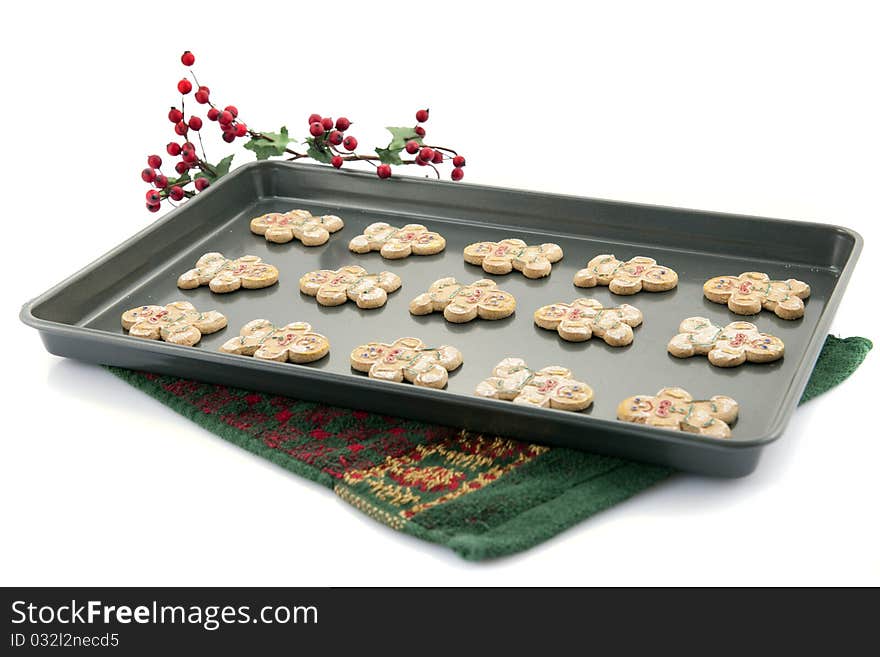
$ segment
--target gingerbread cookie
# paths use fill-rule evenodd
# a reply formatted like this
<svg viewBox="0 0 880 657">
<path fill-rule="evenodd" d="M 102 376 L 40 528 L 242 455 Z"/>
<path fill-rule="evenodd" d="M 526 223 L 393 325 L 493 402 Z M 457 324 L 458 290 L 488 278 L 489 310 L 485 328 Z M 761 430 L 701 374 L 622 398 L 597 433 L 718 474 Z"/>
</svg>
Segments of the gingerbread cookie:
<svg viewBox="0 0 880 657">
<path fill-rule="evenodd" d="M 740 315 L 757 315 L 763 308 L 773 312 L 782 319 L 793 320 L 803 316 L 805 311 L 803 299 L 810 297 L 810 285 L 796 279 L 778 280 L 771 280 L 767 274 L 759 272 L 746 272 L 736 276 L 720 276 L 709 279 L 703 286 L 704 296 L 715 303 L 726 304 L 731 311 Z"/>
<path fill-rule="evenodd" d="M 739 408 L 738 403 L 732 398 L 721 395 L 714 396 L 708 400 L 695 400 L 685 389 L 670 386 L 659 391 L 656 396 L 641 395 L 624 399 L 617 408 L 617 416 L 619 420 L 720 438 L 729 438 L 731 434 L 730 424 L 737 419 Z"/>
<path fill-rule="evenodd" d="M 282 327 L 277 327 L 267 320 L 258 319 L 250 321 L 241 329 L 239 337 L 230 339 L 220 347 L 220 351 L 231 354 L 250 356 L 260 359 L 280 362 L 307 363 L 319 360 L 329 354 L 330 344 L 326 337 L 313 331 L 311 325 L 305 322 L 294 322 Z"/>
<path fill-rule="evenodd" d="M 659 264 L 652 258 L 640 256 L 635 257 L 625 262 L 618 260 L 614 255 L 604 254 L 595 257 L 588 262 L 587 267 L 578 271 L 574 277 L 574 286 L 588 288 L 598 285 L 607 286 L 611 292 L 620 295 L 631 295 L 643 291 L 654 292 L 665 291 L 675 288 L 678 282 L 677 273 L 668 267 Z"/>
<path fill-rule="evenodd" d="M 214 293 L 225 293 L 235 291 L 242 287 L 246 289 L 256 289 L 271 286 L 277 282 L 279 275 L 278 268 L 263 262 L 258 256 L 247 255 L 231 260 L 216 251 L 202 255 L 196 263 L 196 267 L 178 277 L 177 286 L 182 289 L 193 289 L 207 284 Z"/>
<path fill-rule="evenodd" d="M 127 330 L 131 336 L 154 340 L 160 339 L 167 342 L 180 345 L 191 346 L 199 342 L 203 334 L 215 333 L 227 325 L 227 318 L 221 313 L 214 311 L 203 313 L 198 312 L 192 303 L 185 301 L 176 301 L 163 306 L 147 305 L 133 308 L 124 312 L 121 318 L 122 327 Z"/>
<path fill-rule="evenodd" d="M 339 306 L 351 298 L 360 308 L 369 309 L 382 307 L 387 302 L 387 293 L 400 289 L 401 281 L 399 276 L 388 271 L 377 274 L 370 274 L 360 266 L 353 265 L 334 270 L 318 270 L 309 272 L 300 278 L 300 290 L 307 295 L 315 296 L 319 304 L 326 306 Z"/>
<path fill-rule="evenodd" d="M 436 348 L 426 347 L 422 341 L 416 338 L 409 337 L 398 339 L 391 344 L 372 342 L 357 347 L 352 351 L 350 360 L 352 369 L 362 372 L 368 372 L 370 378 L 399 382 L 406 380 L 418 386 L 437 388 L 445 387 L 448 380 L 448 372 L 453 371 L 461 365 L 463 360 L 461 352 L 453 346 L 443 346 Z"/>
<path fill-rule="evenodd" d="M 435 312 L 442 311 L 447 321 L 454 323 L 464 323 L 479 317 L 483 319 L 494 320 L 506 318 L 514 313 L 516 306 L 515 298 L 509 293 L 498 289 L 495 282 L 487 279 L 481 279 L 469 285 L 463 285 L 456 282 L 455 278 L 447 277 L 434 282 L 426 293 L 421 294 L 410 302 L 409 309 L 412 315 L 425 315 Z"/>
<path fill-rule="evenodd" d="M 521 272 L 528 278 L 534 279 L 548 276 L 551 272 L 552 264 L 563 258 L 563 251 L 559 245 L 552 243 L 530 246 L 520 239 L 506 239 L 499 242 L 479 242 L 468 245 L 464 250 L 464 260 L 471 264 L 480 265 L 489 274 L 508 274 L 514 269 Z"/>
<path fill-rule="evenodd" d="M 594 335 L 601 338 L 611 346 L 626 346 L 633 342 L 633 327 L 639 326 L 643 320 L 642 312 L 627 303 L 615 308 L 604 308 L 601 303 L 593 299 L 577 299 L 570 303 L 558 303 L 540 307 L 534 314 L 535 324 L 544 329 L 557 330 L 561 338 L 568 341 L 579 342 L 588 340 Z"/>
<path fill-rule="evenodd" d="M 285 213 L 272 212 L 256 217 L 250 221 L 250 229 L 253 233 L 264 236 L 267 241 L 277 243 L 286 243 L 296 239 L 300 240 L 305 246 L 316 246 L 325 244 L 329 239 L 330 234 L 341 230 L 344 226 L 342 219 L 335 215 L 314 216 L 306 210 L 293 210 Z"/>
<path fill-rule="evenodd" d="M 384 222 L 378 222 L 365 227 L 364 233 L 353 238 L 349 244 L 349 250 L 361 254 L 379 250 L 381 256 L 387 259 L 396 259 L 405 258 L 412 254 L 421 255 L 433 255 L 445 250 L 446 240 L 438 233 L 429 231 L 425 226 L 418 224 L 408 224 L 399 229 Z"/>
<path fill-rule="evenodd" d="M 774 335 L 759 332 L 755 324 L 739 321 L 731 323 L 723 328 L 713 324 L 709 319 L 702 317 L 691 317 L 682 321 L 679 327 L 679 333 L 671 339 L 668 345 L 668 353 L 679 358 L 686 358 L 696 355 L 707 355 L 711 364 L 720 367 L 732 367 L 740 365 L 746 361 L 758 363 L 776 361 L 784 356 L 784 342 Z"/>
<path fill-rule="evenodd" d="M 517 358 L 506 358 L 493 368 L 493 376 L 479 383 L 474 394 L 482 397 L 512 401 L 517 404 L 531 405 L 571 411 L 578 411 L 586 409 L 592 404 L 593 390 L 585 383 L 573 379 L 570 369 L 558 366 L 550 366 L 536 371 L 527 367 L 524 360 Z"/>
</svg>

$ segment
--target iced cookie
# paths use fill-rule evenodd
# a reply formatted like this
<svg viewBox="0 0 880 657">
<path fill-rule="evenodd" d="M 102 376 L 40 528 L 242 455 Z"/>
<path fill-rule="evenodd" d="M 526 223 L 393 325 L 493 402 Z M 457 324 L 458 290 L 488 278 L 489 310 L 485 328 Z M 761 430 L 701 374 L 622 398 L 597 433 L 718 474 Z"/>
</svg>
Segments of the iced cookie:
<svg viewBox="0 0 880 657">
<path fill-rule="evenodd" d="M 561 338 L 568 341 L 579 342 L 588 340 L 594 335 L 602 339 L 611 346 L 626 346 L 633 342 L 633 327 L 639 326 L 643 320 L 642 313 L 636 308 L 628 304 L 623 304 L 619 307 L 605 308 L 595 299 L 575 299 L 572 303 L 558 303 L 540 307 L 534 314 L 535 324 L 544 329 L 556 330 Z"/>
<path fill-rule="evenodd" d="M 366 227 L 363 234 L 354 237 L 349 244 L 349 249 L 356 253 L 362 254 L 374 251 L 380 251 L 381 256 L 387 259 L 396 259 L 405 258 L 412 254 L 421 255 L 431 255 L 444 251 L 446 244 L 445 239 L 437 233 L 429 231 L 425 226 L 418 224 L 408 224 L 399 229 L 384 222 L 377 222 Z"/>
<path fill-rule="evenodd" d="M 173 344 L 192 346 L 199 342 L 203 334 L 212 334 L 227 326 L 227 318 L 217 311 L 198 312 L 193 304 L 186 301 L 176 301 L 163 306 L 147 305 L 133 308 L 124 312 L 121 318 L 122 327 L 135 337 L 156 340 L 160 339 Z"/>
<path fill-rule="evenodd" d="M 771 280 L 767 274 L 759 272 L 746 272 L 736 276 L 720 276 L 709 279 L 703 286 L 704 296 L 715 303 L 726 304 L 731 311 L 740 315 L 751 315 L 758 314 L 762 308 L 773 312 L 782 319 L 791 320 L 798 319 L 804 315 L 805 309 L 803 300 L 810 297 L 810 285 L 796 279 L 778 280 Z"/>
<path fill-rule="evenodd" d="M 241 329 L 240 336 L 229 340 L 220 347 L 220 351 L 231 354 L 250 356 L 260 359 L 280 362 L 307 363 L 319 360 L 329 354 L 330 344 L 326 337 L 313 331 L 310 324 L 303 322 L 295 322 L 278 328 L 267 320 L 257 319 L 249 322 Z"/>
<path fill-rule="evenodd" d="M 587 288 L 599 285 L 608 286 L 611 292 L 620 295 L 632 295 L 641 291 L 656 292 L 665 291 L 675 288 L 678 282 L 677 273 L 670 268 L 659 264 L 652 258 L 640 256 L 635 257 L 625 262 L 619 260 L 613 255 L 603 254 L 595 257 L 588 262 L 587 266 L 576 273 L 573 281 L 575 286 Z"/>
<path fill-rule="evenodd" d="M 422 341 L 416 338 L 409 337 L 398 339 L 391 344 L 372 342 L 356 347 L 351 354 L 351 368 L 361 372 L 367 372 L 370 378 L 399 382 L 406 380 L 418 386 L 437 388 L 445 387 L 448 380 L 448 372 L 453 371 L 461 365 L 463 360 L 461 352 L 454 347 L 446 346 L 435 348 L 426 347 Z"/>
<path fill-rule="evenodd" d="M 527 367 L 524 360 L 517 358 L 505 358 L 492 371 L 493 376 L 479 383 L 474 394 L 478 396 L 495 399 L 514 401 L 514 403 L 572 411 L 584 410 L 591 405 L 593 398 L 593 390 L 585 383 L 572 379 L 572 374 L 569 369 L 558 366 L 550 366 L 536 371 Z"/>
<path fill-rule="evenodd" d="M 206 284 L 214 293 L 228 293 L 242 288 L 249 289 L 256 289 L 271 286 L 278 281 L 279 273 L 277 268 L 264 262 L 258 256 L 246 255 L 232 260 L 217 252 L 212 252 L 202 255 L 196 263 L 196 267 L 178 277 L 177 286 L 182 289 L 193 289 Z"/>
<path fill-rule="evenodd" d="M 694 400 L 686 390 L 676 387 L 669 387 L 659 391 L 656 396 L 641 395 L 624 399 L 617 408 L 617 416 L 619 420 L 719 438 L 729 438 L 731 434 L 730 424 L 738 417 L 739 405 L 734 399 L 721 395 L 714 396 L 708 400 Z"/>
<path fill-rule="evenodd" d="M 513 314 L 516 307 L 515 298 L 511 294 L 498 289 L 495 282 L 487 279 L 481 279 L 469 285 L 463 285 L 456 282 L 455 278 L 449 277 L 435 281 L 428 290 L 411 301 L 409 307 L 410 313 L 414 315 L 424 315 L 442 311 L 447 321 L 454 323 L 462 323 L 470 321 L 478 317 L 489 320 L 503 319 Z"/>
<path fill-rule="evenodd" d="M 702 317 L 691 317 L 682 321 L 679 327 L 679 333 L 671 339 L 668 345 L 668 353 L 679 358 L 686 358 L 696 355 L 707 355 L 711 364 L 720 367 L 732 367 L 740 365 L 746 361 L 760 363 L 778 360 L 784 355 L 784 342 L 774 335 L 759 332 L 755 325 L 747 322 L 739 321 L 731 323 L 723 328 L 713 324 L 709 319 Z"/>
<path fill-rule="evenodd" d="M 329 239 L 330 234 L 338 231 L 344 227 L 342 219 L 335 215 L 314 216 L 306 210 L 293 210 L 285 213 L 269 213 L 253 218 L 250 223 L 250 229 L 253 233 L 264 236 L 267 241 L 277 243 L 286 243 L 295 239 L 299 240 L 306 246 L 317 246 L 325 244 Z"/>
<path fill-rule="evenodd" d="M 399 289 L 401 285 L 401 277 L 389 272 L 382 272 L 378 274 L 370 274 L 360 266 L 353 265 L 334 270 L 318 270 L 309 272 L 300 278 L 300 290 L 305 294 L 316 297 L 319 304 L 326 306 L 335 306 L 343 304 L 349 299 L 355 302 L 359 308 L 369 309 L 381 307 L 386 303 L 388 293 Z"/>
<path fill-rule="evenodd" d="M 506 239 L 499 242 L 479 242 L 468 245 L 464 250 L 464 260 L 470 264 L 481 265 L 486 273 L 506 275 L 515 269 L 523 273 L 526 277 L 534 279 L 548 276 L 551 272 L 552 264 L 563 258 L 563 251 L 559 245 L 552 243 L 530 246 L 520 239 Z"/>
</svg>

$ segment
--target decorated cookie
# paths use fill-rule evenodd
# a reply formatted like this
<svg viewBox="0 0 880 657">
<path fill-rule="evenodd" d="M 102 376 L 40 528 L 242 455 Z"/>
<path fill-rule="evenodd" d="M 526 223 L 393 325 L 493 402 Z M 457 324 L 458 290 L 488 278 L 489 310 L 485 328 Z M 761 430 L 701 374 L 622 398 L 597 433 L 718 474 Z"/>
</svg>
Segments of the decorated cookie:
<svg viewBox="0 0 880 657">
<path fill-rule="evenodd" d="M 229 340 L 220 347 L 220 351 L 231 354 L 250 356 L 260 359 L 280 362 L 307 363 L 319 360 L 329 354 L 330 344 L 326 337 L 313 331 L 311 325 L 305 322 L 295 322 L 278 328 L 267 320 L 257 319 L 249 322 L 241 329 L 240 336 Z"/>
<path fill-rule="evenodd" d="M 217 332 L 227 326 L 227 318 L 221 313 L 214 311 L 203 313 L 198 312 L 193 304 L 186 301 L 176 301 L 163 306 L 147 305 L 133 308 L 124 312 L 121 318 L 122 327 L 127 330 L 131 336 L 155 340 L 159 339 L 174 344 L 189 346 L 197 344 L 203 335 Z"/>
<path fill-rule="evenodd" d="M 206 284 L 214 293 L 225 293 L 235 291 L 242 287 L 246 289 L 256 289 L 271 286 L 277 282 L 279 275 L 278 268 L 263 262 L 258 256 L 246 255 L 231 261 L 221 253 L 212 252 L 202 255 L 196 263 L 196 267 L 184 273 L 178 279 L 177 284 L 180 289 L 193 289 Z"/>
<path fill-rule="evenodd" d="M 716 303 L 726 304 L 731 311 L 740 315 L 757 315 L 763 308 L 773 312 L 782 319 L 793 320 L 803 316 L 805 311 L 803 299 L 810 297 L 810 285 L 796 279 L 778 280 L 770 280 L 767 274 L 759 272 L 746 272 L 736 276 L 722 276 L 711 278 L 704 284 L 703 289 L 706 298 Z"/>
<path fill-rule="evenodd" d="M 512 401 L 517 404 L 531 405 L 573 411 L 584 410 L 591 405 L 593 398 L 593 390 L 585 383 L 573 379 L 570 369 L 558 366 L 550 366 L 536 371 L 527 367 L 524 360 L 517 358 L 505 358 L 493 370 L 493 376 L 479 383 L 474 394 L 482 397 Z"/>
<path fill-rule="evenodd" d="M 481 265 L 485 272 L 493 274 L 508 274 L 514 269 L 523 273 L 526 277 L 534 279 L 548 276 L 551 272 L 552 264 L 563 258 L 563 251 L 559 245 L 552 243 L 530 246 L 520 239 L 506 239 L 499 242 L 479 242 L 468 245 L 464 250 L 464 260 L 470 264 Z"/>
<path fill-rule="evenodd" d="M 619 260 L 613 255 L 602 254 L 595 257 L 589 261 L 586 267 L 575 274 L 574 286 L 588 288 L 599 285 L 608 286 L 611 292 L 620 295 L 632 295 L 642 291 L 654 292 L 665 291 L 675 288 L 678 282 L 677 273 L 670 268 L 659 264 L 652 258 L 640 256 L 635 257 L 625 262 Z"/>
<path fill-rule="evenodd" d="M 534 314 L 535 324 L 544 329 L 557 330 L 561 338 L 568 341 L 579 342 L 588 340 L 594 335 L 601 338 L 611 346 L 625 346 L 633 342 L 633 327 L 639 326 L 643 320 L 642 313 L 636 308 L 627 304 L 611 308 L 604 308 L 596 299 L 575 299 L 572 303 L 558 303 L 541 307 Z"/>
<path fill-rule="evenodd" d="M 740 365 L 746 361 L 758 363 L 774 361 L 780 359 L 784 354 L 784 342 L 774 335 L 759 332 L 755 325 L 747 322 L 739 321 L 731 323 L 723 328 L 713 324 L 709 319 L 702 317 L 691 317 L 682 321 L 679 327 L 679 333 L 671 339 L 668 345 L 668 352 L 677 358 L 686 358 L 696 355 L 707 355 L 711 364 L 720 367 L 732 367 Z"/>
<path fill-rule="evenodd" d="M 405 380 L 419 386 L 435 388 L 444 388 L 448 380 L 448 372 L 455 370 L 463 363 L 462 354 L 457 348 L 449 346 L 430 348 L 417 338 L 408 337 L 398 339 L 391 344 L 372 342 L 356 347 L 351 354 L 351 368 L 361 372 L 367 372 L 371 378 L 400 382 Z"/>
<path fill-rule="evenodd" d="M 729 438 L 731 434 L 730 424 L 737 419 L 739 408 L 738 403 L 732 398 L 721 395 L 714 396 L 708 400 L 695 400 L 685 389 L 670 386 L 659 391 L 656 396 L 641 395 L 624 399 L 617 408 L 617 416 L 619 420 L 720 438 Z"/>
<path fill-rule="evenodd" d="M 382 307 L 387 302 L 387 293 L 400 289 L 401 279 L 395 273 L 383 272 L 376 274 L 370 274 L 360 266 L 353 265 L 334 270 L 318 270 L 309 272 L 300 278 L 300 290 L 307 295 L 315 296 L 319 304 L 326 306 L 335 306 L 343 304 L 349 299 L 355 301 L 358 307 L 368 309 Z"/>
<path fill-rule="evenodd" d="M 512 315 L 516 307 L 515 298 L 511 294 L 498 289 L 495 282 L 487 279 L 481 279 L 469 285 L 463 285 L 456 282 L 455 278 L 450 277 L 436 280 L 427 291 L 411 301 L 409 307 L 410 313 L 414 315 L 424 315 L 442 311 L 447 321 L 454 323 L 464 323 L 477 318 L 492 320 L 502 319 Z"/>
<path fill-rule="evenodd" d="M 330 234 L 338 231 L 344 227 L 342 219 L 335 215 L 314 216 L 306 210 L 293 210 L 285 213 L 269 213 L 253 218 L 250 223 L 250 228 L 253 233 L 264 236 L 267 241 L 277 243 L 286 243 L 296 239 L 300 240 L 305 246 L 317 246 L 325 244 L 329 239 Z"/>
<path fill-rule="evenodd" d="M 421 255 L 431 255 L 444 251 L 446 244 L 445 239 L 437 233 L 429 231 L 425 226 L 418 224 L 408 224 L 399 229 L 384 222 L 378 222 L 365 227 L 364 233 L 353 238 L 349 244 L 349 249 L 356 253 L 362 254 L 374 251 L 380 251 L 381 256 L 388 259 L 396 259 L 405 258 L 412 254 Z"/>
</svg>

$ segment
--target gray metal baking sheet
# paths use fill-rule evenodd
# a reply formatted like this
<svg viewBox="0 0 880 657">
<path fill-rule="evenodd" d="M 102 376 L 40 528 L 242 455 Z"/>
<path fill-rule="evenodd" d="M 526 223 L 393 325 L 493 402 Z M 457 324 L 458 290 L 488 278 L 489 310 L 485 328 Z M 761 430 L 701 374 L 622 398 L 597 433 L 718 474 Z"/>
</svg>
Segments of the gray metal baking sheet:
<svg viewBox="0 0 880 657">
<path fill-rule="evenodd" d="M 244 166 L 204 193 L 22 309 L 23 320 L 39 329 L 48 349 L 60 355 L 280 393 L 555 444 L 646 460 L 711 475 L 740 476 L 754 469 L 762 446 L 780 435 L 804 387 L 861 246 L 859 235 L 837 227 L 408 179 L 379 180 L 367 174 L 332 171 L 322 167 L 266 162 Z M 721 441 L 615 421 L 617 402 L 632 394 L 652 394 L 667 385 L 680 385 L 700 399 L 721 393 L 739 400 L 741 411 L 730 440 Z M 473 390 L 502 358 L 520 356 L 531 366 L 564 365 L 596 391 L 593 406 L 583 413 L 527 408 L 473 397 Z M 390 341 L 403 336 L 416 336 L 430 345 L 454 344 L 465 359 L 443 392 L 372 380 L 351 370 L 348 356 L 354 347 L 367 341 Z M 666 346 L 682 318 L 703 315 L 719 325 L 742 319 L 784 339 L 787 354 L 781 361 L 722 369 L 711 366 L 705 356 L 682 360 L 667 355 Z M 711 276 L 763 270 L 773 278 L 798 278 L 812 285 L 803 319 L 787 322 L 768 312 L 742 318 L 703 298 L 702 285 Z M 644 312 L 631 346 L 614 349 L 598 339 L 572 344 L 534 325 L 532 314 L 541 305 L 591 296 L 607 306 L 629 303 Z M 274 364 L 217 352 L 219 346 L 255 317 L 281 324 L 304 320 L 331 340 L 330 357 L 309 365 Z M 419 317 L 408 314 L 408 302 L 446 275 L 465 283 L 488 277 L 517 298 L 516 314 L 504 320 L 449 324 L 440 313 Z M 200 310 L 216 309 L 228 316 L 229 326 L 189 348 L 126 337 L 119 320 L 122 311 L 138 305 L 163 304 L 179 299 L 189 300 Z M 386 270 L 399 274 L 404 283 L 380 310 L 360 310 L 352 303 L 326 308 L 298 290 L 298 278 L 310 270 L 335 268 L 356 263 L 373 273 Z M 649 256 L 679 272 L 679 286 L 671 292 L 616 296 L 605 287 L 582 289 L 571 284 L 574 273 L 601 252 L 626 260 L 637 255 Z M 218 295 L 205 288 L 178 290 L 176 278 L 210 250 L 230 256 L 257 255 L 280 269 L 280 281 L 272 287 Z M 468 243 L 514 237 L 533 243 L 554 241 L 566 252 L 547 278 L 532 281 L 517 272 L 494 277 L 463 261 L 462 250 Z M 441 254 L 386 261 L 376 252 L 359 256 L 347 250 L 349 240 L 374 221 L 423 224 L 445 236 L 448 247 Z M 295 208 L 341 215 L 346 225 L 322 247 L 271 243 L 249 231 L 248 222 L 256 214 Z"/>
</svg>

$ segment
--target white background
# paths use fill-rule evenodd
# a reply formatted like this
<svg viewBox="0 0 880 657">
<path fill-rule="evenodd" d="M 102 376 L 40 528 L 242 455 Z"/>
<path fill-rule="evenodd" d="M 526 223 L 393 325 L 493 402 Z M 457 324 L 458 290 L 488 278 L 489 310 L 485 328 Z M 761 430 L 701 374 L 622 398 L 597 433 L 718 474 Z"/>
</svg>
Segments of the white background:
<svg viewBox="0 0 880 657">
<path fill-rule="evenodd" d="M 878 163 L 878 39 L 868 3 L 737 3 L 722 11 L 701 3 L 501 3 L 332 3 L 112 3 L 14 3 L 5 9 L 2 25 L 2 230 L 11 236 L 3 291 L 4 405 L 0 466 L 0 583 L 121 585 L 596 584 L 880 584 L 877 475 L 880 452 L 876 420 L 877 353 L 845 385 L 801 409 L 751 477 L 728 482 L 680 475 L 522 555 L 484 564 L 465 563 L 448 550 L 393 533 L 314 485 L 216 438 L 94 366 L 53 358 L 16 318 L 21 304 L 100 255 L 154 219 L 143 207 L 145 157 L 173 138 L 165 115 L 176 96 L 182 50 L 195 51 L 197 74 L 221 102 L 235 103 L 250 126 L 272 130 L 285 123 L 299 136 L 310 112 L 352 117 L 361 144 L 385 144 L 382 126 L 408 124 L 417 108 L 429 105 L 431 138 L 467 154 L 466 181 L 625 200 L 837 223 L 860 231 L 867 244 L 832 329 L 837 335 L 879 336 L 866 300 L 876 292 Z M 210 130 L 209 155 L 215 159 L 228 148 Z"/>
</svg>

